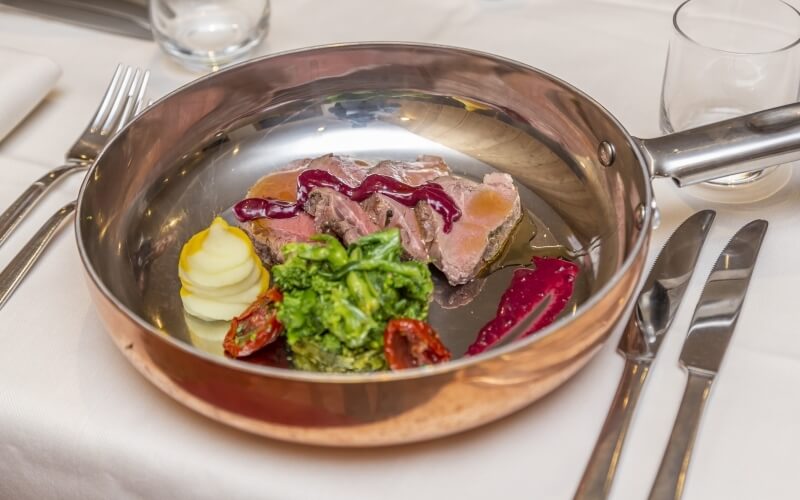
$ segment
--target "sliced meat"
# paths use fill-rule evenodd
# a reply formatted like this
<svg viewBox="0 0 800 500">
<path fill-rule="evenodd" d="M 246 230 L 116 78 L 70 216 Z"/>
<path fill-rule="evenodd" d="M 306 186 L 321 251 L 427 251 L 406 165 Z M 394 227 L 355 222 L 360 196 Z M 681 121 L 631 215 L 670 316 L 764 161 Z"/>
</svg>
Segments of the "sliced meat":
<svg viewBox="0 0 800 500">
<path fill-rule="evenodd" d="M 442 176 L 448 175 L 451 173 L 449 168 L 442 158 L 435 156 L 421 156 L 414 162 L 392 161 L 381 161 L 368 172 L 371 174 L 379 174 L 388 176 L 410 185 L 415 186 L 420 185 Z"/>
<path fill-rule="evenodd" d="M 325 188 L 321 188 L 312 190 L 304 207 L 305 210 L 313 219 L 317 232 L 335 234 L 347 245 L 364 236 L 379 231 L 380 227 L 376 225 L 360 204 L 331 189 Z"/>
<path fill-rule="evenodd" d="M 322 170 L 329 172 L 352 187 L 359 185 L 370 172 L 370 170 L 373 165 L 368 162 L 361 160 L 356 160 L 343 156 L 330 154 L 314 159 L 307 164 L 305 168 L 309 170 L 313 169 Z"/>
<path fill-rule="evenodd" d="M 242 227 L 250 236 L 257 252 L 262 260 L 269 264 L 281 263 L 284 259 L 281 250 L 285 244 L 293 242 L 303 242 L 310 241 L 310 237 L 317 232 L 315 227 L 313 218 L 304 213 L 287 219 L 260 219 L 242 223 Z M 246 198 L 273 198 L 285 201 L 296 201 L 296 193 L 297 177 L 312 161 L 307 159 L 292 162 L 283 169 L 269 174 L 258 180 L 246 194 Z"/>
<path fill-rule="evenodd" d="M 359 204 L 331 189 L 321 188 L 312 191 L 303 209 L 313 218 L 316 232 L 333 234 L 341 239 L 345 244 L 349 244 L 362 236 L 375 232 L 380 229 L 365 212 Z M 347 184 L 354 187 L 360 184 L 370 173 L 372 164 L 362 160 L 356 160 L 346 157 L 330 154 L 312 160 L 305 168 L 305 170 L 317 169 L 329 172 Z"/>
<path fill-rule="evenodd" d="M 412 259 L 426 262 L 430 260 L 428 245 L 425 241 L 414 208 L 405 206 L 398 202 L 382 195 L 373 195 L 361 204 L 366 213 L 379 228 L 398 228 L 400 232 L 401 242 L 406 255 Z"/>
<path fill-rule="evenodd" d="M 465 178 L 451 176 L 449 168 L 440 157 L 423 156 L 412 162 L 382 161 L 376 165 L 331 154 L 311 160 L 300 160 L 262 178 L 247 192 L 247 197 L 268 198 L 296 201 L 297 176 L 306 169 L 326 170 L 353 187 L 358 185 L 370 174 L 380 174 L 392 177 L 410 185 L 419 185 L 433 181 L 441 185 L 461 209 L 462 217 L 455 222 L 450 233 L 445 233 L 442 217 L 423 202 L 412 209 L 382 195 L 374 195 L 359 204 L 331 189 L 321 188 L 313 190 L 303 208 L 305 213 L 286 219 L 259 219 L 242 225 L 250 235 L 262 259 L 270 263 L 283 262 L 282 248 L 286 243 L 308 241 L 313 234 L 320 232 L 335 234 L 347 245 L 365 235 L 390 227 L 399 228 L 403 246 L 408 257 L 422 261 L 430 261 L 443 272 L 452 285 L 468 283 L 482 268 L 499 254 L 521 214 L 519 195 L 509 175 L 496 173 L 486 175 L 481 184 Z"/>
<path fill-rule="evenodd" d="M 341 199 L 334 203 L 324 203 L 319 221 L 307 213 L 284 219 L 260 219 L 243 223 L 242 227 L 250 236 L 261 259 L 270 264 L 281 263 L 284 259 L 281 250 L 285 244 L 295 242 L 308 242 L 313 234 L 321 232 L 333 233 L 349 243 L 361 235 L 376 231 L 376 227 L 356 204 L 332 191 L 331 193 Z M 369 173 L 372 163 L 329 154 L 315 159 L 296 160 L 279 170 L 263 177 L 256 182 L 246 194 L 246 198 L 271 198 L 286 201 L 296 201 L 297 185 L 297 177 L 303 170 L 316 169 L 328 171 L 352 186 L 358 185 Z M 359 224 L 359 219 L 365 219 L 367 223 Z M 352 229 L 347 226 L 351 222 L 356 226 Z M 340 221 L 336 222 L 336 217 L 341 217 Z"/>
<path fill-rule="evenodd" d="M 413 207 L 408 207 L 383 195 L 376 194 L 364 201 L 362 205 L 373 221 L 381 228 L 399 228 L 402 244 L 408 258 L 425 262 L 429 262 L 428 244 L 424 240 L 421 229 Z M 382 161 L 370 170 L 370 174 L 379 174 L 395 178 L 406 184 L 414 186 L 422 185 L 435 179 L 450 174 L 450 169 L 441 157 L 433 156 L 421 156 L 414 162 L 390 161 Z"/>
<path fill-rule="evenodd" d="M 520 198 L 510 175 L 501 173 L 486 174 L 481 184 L 465 178 L 450 176 L 442 177 L 436 180 L 454 200 L 462 212 L 461 218 L 453 224 L 451 232 L 445 233 L 443 229 L 443 219 L 426 204 L 417 204 L 416 211 L 425 241 L 430 243 L 430 254 L 433 264 L 443 272 L 451 284 L 457 285 L 466 283 L 475 277 L 482 268 L 499 254 L 514 227 L 521 217 Z"/>
<path fill-rule="evenodd" d="M 281 250 L 285 244 L 296 242 L 308 242 L 312 236 L 318 232 L 315 225 L 313 218 L 306 214 L 300 214 L 294 217 L 285 219 L 262 219 L 250 222 L 244 223 L 243 228 L 249 235 L 254 244 L 255 249 L 261 260 L 268 264 L 279 264 L 285 260 Z"/>
</svg>

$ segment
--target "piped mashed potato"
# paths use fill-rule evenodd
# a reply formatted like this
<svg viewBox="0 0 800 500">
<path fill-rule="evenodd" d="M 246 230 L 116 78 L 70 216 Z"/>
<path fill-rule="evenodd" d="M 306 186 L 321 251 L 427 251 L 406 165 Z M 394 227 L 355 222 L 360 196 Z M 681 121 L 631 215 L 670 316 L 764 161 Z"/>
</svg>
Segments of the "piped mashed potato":
<svg viewBox="0 0 800 500">
<path fill-rule="evenodd" d="M 184 320 L 193 345 L 208 353 L 220 356 L 224 356 L 223 340 L 230 327 L 230 322 L 226 321 L 207 321 L 199 319 L 185 312 L 184 313 Z"/>
<path fill-rule="evenodd" d="M 184 308 L 187 313 L 197 318 L 208 321 L 217 320 L 228 321 L 245 311 L 258 296 L 267 289 L 269 282 L 269 274 L 260 261 L 248 236 L 241 229 L 228 225 L 222 218 L 216 217 L 209 228 L 194 235 L 184 246 L 181 252 L 179 262 L 179 275 L 182 286 L 180 293 Z"/>
</svg>

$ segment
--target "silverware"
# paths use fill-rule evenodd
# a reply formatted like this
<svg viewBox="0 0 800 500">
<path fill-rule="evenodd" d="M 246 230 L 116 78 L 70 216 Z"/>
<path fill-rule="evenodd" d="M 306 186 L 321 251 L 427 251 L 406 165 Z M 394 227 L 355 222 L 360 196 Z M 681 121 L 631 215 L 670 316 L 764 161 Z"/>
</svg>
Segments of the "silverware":
<svg viewBox="0 0 800 500">
<path fill-rule="evenodd" d="M 148 40 L 152 40 L 152 35 L 146 3 L 120 0 L 115 1 L 103 0 L 0 0 L 0 5 L 5 5 L 52 19 L 69 22 L 82 26 L 126 36 Z"/>
<path fill-rule="evenodd" d="M 676 313 L 692 275 L 699 254 L 715 216 L 714 210 L 704 210 L 693 215 L 677 228 L 662 249 L 640 293 L 630 320 L 618 346 L 618 352 L 626 359 L 624 371 L 605 421 L 574 498 L 579 500 L 606 498 L 610 490 L 627 431 L 639 396 L 663 339 Z"/>
<path fill-rule="evenodd" d="M 687 384 L 674 426 L 649 498 L 655 500 L 680 498 L 684 489 L 694 441 L 698 431 L 701 415 L 738 319 L 761 244 L 768 225 L 763 219 L 751 222 L 739 230 L 722 252 L 710 274 L 696 308 L 680 358 L 681 363 L 688 372 Z"/>
<path fill-rule="evenodd" d="M 86 129 L 67 154 L 65 164 L 51 171 L 32 185 L 0 215 L 0 245 L 6 240 L 11 232 L 23 219 L 28 212 L 56 182 L 71 173 L 88 169 L 91 164 L 112 136 L 120 130 L 141 110 L 149 78 L 149 72 L 119 65 L 116 70 L 95 115 Z M 67 204 L 50 217 L 34 236 L 0 273 L 0 309 L 2 307 L 36 261 L 63 222 L 74 212 L 76 201 Z"/>
<path fill-rule="evenodd" d="M 4 243 L 14 229 L 31 209 L 53 185 L 71 173 L 87 170 L 111 136 L 120 130 L 140 108 L 149 77 L 149 72 L 119 65 L 114 72 L 112 79 L 94 116 L 84 131 L 67 153 L 64 165 L 57 167 L 40 178 L 22 193 L 0 216 L 0 246 Z"/>
</svg>

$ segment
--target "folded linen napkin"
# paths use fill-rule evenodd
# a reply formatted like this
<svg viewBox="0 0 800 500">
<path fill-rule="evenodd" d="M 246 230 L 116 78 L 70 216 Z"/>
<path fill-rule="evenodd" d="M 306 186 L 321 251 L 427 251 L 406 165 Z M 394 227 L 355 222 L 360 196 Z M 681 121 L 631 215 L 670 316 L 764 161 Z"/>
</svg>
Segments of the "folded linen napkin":
<svg viewBox="0 0 800 500">
<path fill-rule="evenodd" d="M 4 138 L 41 101 L 54 86 L 61 74 L 61 68 L 49 58 L 8 48 L 0 47 L 0 76 L 0 141 Z"/>
</svg>

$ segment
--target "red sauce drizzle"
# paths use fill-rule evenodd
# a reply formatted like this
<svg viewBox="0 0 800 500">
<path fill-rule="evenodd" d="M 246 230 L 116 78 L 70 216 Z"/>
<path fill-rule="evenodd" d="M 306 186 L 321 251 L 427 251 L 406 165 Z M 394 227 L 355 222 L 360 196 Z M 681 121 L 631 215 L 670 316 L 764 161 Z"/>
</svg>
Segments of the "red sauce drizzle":
<svg viewBox="0 0 800 500">
<path fill-rule="evenodd" d="M 282 219 L 296 216 L 302 211 L 311 191 L 315 188 L 330 188 L 356 202 L 360 202 L 375 194 L 381 194 L 411 208 L 421 201 L 427 202 L 431 208 L 442 216 L 444 223 L 444 232 L 450 232 L 453 222 L 461 218 L 461 212 L 455 202 L 444 190 L 441 185 L 431 182 L 418 186 L 411 186 L 391 177 L 378 174 L 368 175 L 358 187 L 351 187 L 329 172 L 322 170 L 312 169 L 304 171 L 298 176 L 297 202 L 290 202 L 269 198 L 249 198 L 241 201 L 234 206 L 234 212 L 239 221 L 249 221 L 262 218 Z"/>
<path fill-rule="evenodd" d="M 578 265 L 562 259 L 533 257 L 534 269 L 522 268 L 515 271 L 510 286 L 503 294 L 495 317 L 481 329 L 476 340 L 467 350 L 467 355 L 480 354 L 499 341 L 533 310 L 549 297 L 549 302 L 539 316 L 533 320 L 532 324 L 519 338 L 526 337 L 551 324 L 563 310 L 572 296 L 574 289 L 574 282 L 579 270 Z"/>
</svg>

